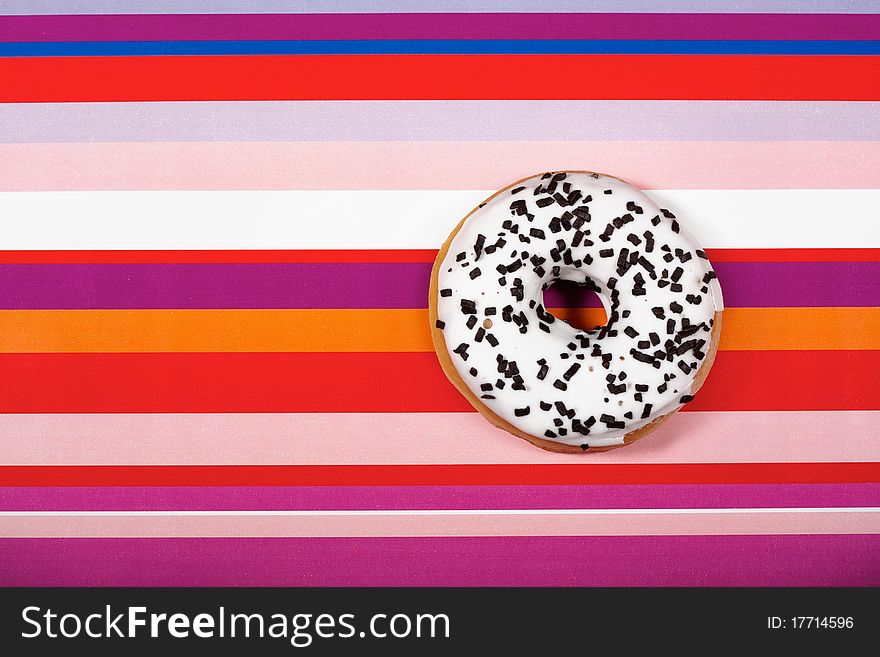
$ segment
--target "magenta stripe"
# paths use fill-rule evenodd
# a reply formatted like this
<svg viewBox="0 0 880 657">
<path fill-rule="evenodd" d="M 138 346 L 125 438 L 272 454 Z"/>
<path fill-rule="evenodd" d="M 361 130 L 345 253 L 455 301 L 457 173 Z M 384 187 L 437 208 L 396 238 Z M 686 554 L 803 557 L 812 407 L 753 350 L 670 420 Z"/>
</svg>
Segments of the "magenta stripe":
<svg viewBox="0 0 880 657">
<path fill-rule="evenodd" d="M 0 539 L 0 586 L 538 586 L 880 586 L 880 534 L 845 535 L 604 536 L 550 537 L 243 538 L 61 539 Z"/>
<path fill-rule="evenodd" d="M 725 14 L 505 13 L 405 13 L 375 14 L 298 14 L 178 15 L 144 14 L 135 19 L 122 15 L 0 16 L 0 42 L 94 41 L 254 40 L 427 39 L 715 39 L 783 40 L 798 39 L 823 40 L 874 40 L 880 32 L 880 15 L 810 14 Z"/>
<path fill-rule="evenodd" d="M 0 309 L 201 308 L 426 308 L 430 263 L 357 264 L 315 264 L 145 264 L 0 265 Z M 880 306 L 880 262 L 786 262 L 782 263 L 719 263 L 715 265 L 728 307 L 763 307 Z M 582 306 L 599 307 L 598 298 L 553 287 L 544 297 L 547 307 Z"/>
<path fill-rule="evenodd" d="M 116 511 L 339 510 L 407 510 L 558 509 L 711 508 L 880 507 L 880 484 L 851 483 L 842 484 L 587 485 L 507 486 L 353 486 L 349 487 L 315 486 L 285 487 L 7 487 L 0 488 L 0 511 Z"/>
</svg>

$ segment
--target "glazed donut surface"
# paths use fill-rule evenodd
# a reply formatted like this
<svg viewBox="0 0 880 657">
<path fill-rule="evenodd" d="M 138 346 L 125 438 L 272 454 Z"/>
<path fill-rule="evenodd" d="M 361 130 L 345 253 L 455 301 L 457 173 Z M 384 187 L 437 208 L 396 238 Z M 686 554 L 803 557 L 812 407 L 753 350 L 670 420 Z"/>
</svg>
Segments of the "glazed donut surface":
<svg viewBox="0 0 880 657">
<path fill-rule="evenodd" d="M 715 325 L 723 308 L 720 288 L 705 253 L 671 213 L 661 209 L 644 193 L 613 177 L 588 172 L 557 172 L 536 176 L 514 184 L 490 198 L 464 219 L 438 256 L 432 279 L 431 318 L 441 362 L 451 362 L 459 379 L 478 402 L 515 431 L 537 439 L 536 444 L 551 443 L 585 450 L 623 445 L 627 435 L 644 428 L 689 402 L 714 354 Z M 557 280 L 570 281 L 596 291 L 605 308 L 608 323 L 594 330 L 580 330 L 551 315 L 543 306 L 543 291 Z"/>
</svg>

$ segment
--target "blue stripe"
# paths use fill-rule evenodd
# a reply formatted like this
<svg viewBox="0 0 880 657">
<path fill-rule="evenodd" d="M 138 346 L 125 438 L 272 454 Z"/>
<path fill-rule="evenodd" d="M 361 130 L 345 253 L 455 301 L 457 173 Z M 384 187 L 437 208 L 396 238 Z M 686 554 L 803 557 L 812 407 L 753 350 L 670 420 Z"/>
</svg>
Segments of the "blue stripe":
<svg viewBox="0 0 880 657">
<path fill-rule="evenodd" d="M 697 40 L 321 40 L 297 41 L 160 41 L 138 42 L 52 42 L 0 43 L 0 57 L 91 56 L 203 55 L 364 54 L 683 54 L 826 55 L 880 55 L 880 41 L 811 41 Z"/>
</svg>

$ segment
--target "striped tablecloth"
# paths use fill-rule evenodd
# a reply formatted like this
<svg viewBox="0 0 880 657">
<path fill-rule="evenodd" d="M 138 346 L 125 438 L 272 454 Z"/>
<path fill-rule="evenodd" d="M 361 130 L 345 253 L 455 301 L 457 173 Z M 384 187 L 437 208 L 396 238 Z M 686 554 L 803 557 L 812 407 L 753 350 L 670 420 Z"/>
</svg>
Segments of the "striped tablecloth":
<svg viewBox="0 0 880 657">
<path fill-rule="evenodd" d="M 880 2 L 724 0 L 240 1 L 202 0 L 4 0 L 0 13 L 0 585 L 878 585 L 880 574 Z M 494 189 L 540 170 L 586 168 L 613 173 L 644 189 L 684 218 L 706 246 L 723 286 L 728 309 L 717 364 L 696 400 L 649 438 L 623 450 L 581 457 L 548 454 L 489 426 L 447 382 L 434 356 L 426 316 L 428 278 L 435 251 L 459 218 Z M 556 293 L 546 300 L 562 316 L 602 322 L 597 300 Z"/>
</svg>

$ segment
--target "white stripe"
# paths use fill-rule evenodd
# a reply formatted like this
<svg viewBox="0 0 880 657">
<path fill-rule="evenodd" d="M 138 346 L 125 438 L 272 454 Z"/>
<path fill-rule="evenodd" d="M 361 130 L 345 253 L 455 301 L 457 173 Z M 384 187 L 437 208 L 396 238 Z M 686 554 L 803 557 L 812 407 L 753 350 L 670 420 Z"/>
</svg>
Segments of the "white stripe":
<svg viewBox="0 0 880 657">
<path fill-rule="evenodd" d="M 490 191 L 366 191 L 233 191 L 5 192 L 0 194 L 0 249 L 20 250 L 45 249 L 438 249 L 459 219 L 489 195 Z M 657 190 L 649 192 L 661 205 L 674 211 L 707 248 L 789 248 L 880 247 L 880 189 L 797 190 Z"/>
<path fill-rule="evenodd" d="M 0 517 L 173 517 L 183 516 L 206 517 L 241 516 L 296 516 L 300 517 L 319 516 L 355 517 L 361 516 L 494 516 L 619 515 L 655 515 L 678 514 L 701 515 L 708 514 L 819 513 L 877 513 L 880 507 L 812 507 L 798 508 L 776 507 L 772 508 L 687 508 L 613 509 L 516 509 L 400 510 L 232 510 L 210 511 L 12 511 L 0 512 Z"/>
</svg>

